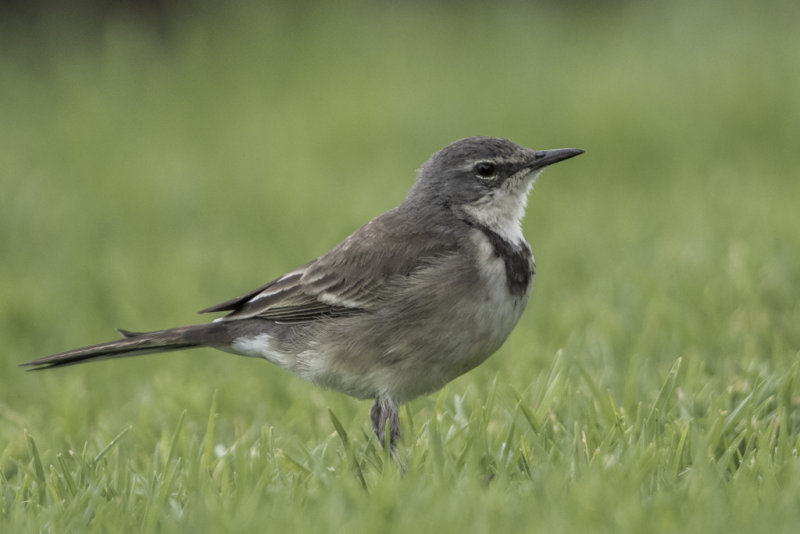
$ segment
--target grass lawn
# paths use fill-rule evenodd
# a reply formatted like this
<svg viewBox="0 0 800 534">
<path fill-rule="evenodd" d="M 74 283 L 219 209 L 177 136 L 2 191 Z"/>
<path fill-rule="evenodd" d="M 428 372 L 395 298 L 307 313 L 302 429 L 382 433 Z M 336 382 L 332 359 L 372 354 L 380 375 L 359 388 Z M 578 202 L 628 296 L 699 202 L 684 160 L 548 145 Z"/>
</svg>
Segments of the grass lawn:
<svg viewBox="0 0 800 534">
<path fill-rule="evenodd" d="M 38 21 L 0 20 L 0 452 L 0 532 L 543 532 L 550 533 L 795 532 L 800 520 L 800 97 L 799 6 L 775 0 L 766 2 L 544 2 L 451 8 L 444 3 L 323 3 L 307 7 L 212 7 L 166 14 L 161 23 L 111 12 L 104 20 L 55 11 Z M 536 287 L 525 315 L 507 343 L 486 364 L 402 410 L 404 474 L 380 448 L 369 430 L 369 404 L 311 386 L 265 362 L 204 350 L 121 360 L 30 374 L 16 366 L 35 357 L 114 338 L 114 327 L 147 330 L 200 321 L 192 312 L 243 293 L 323 253 L 354 229 L 402 200 L 418 167 L 434 150 L 467 135 L 499 135 L 534 148 L 580 147 L 587 154 L 546 171 L 532 194 L 524 227 L 537 259 Z"/>
</svg>

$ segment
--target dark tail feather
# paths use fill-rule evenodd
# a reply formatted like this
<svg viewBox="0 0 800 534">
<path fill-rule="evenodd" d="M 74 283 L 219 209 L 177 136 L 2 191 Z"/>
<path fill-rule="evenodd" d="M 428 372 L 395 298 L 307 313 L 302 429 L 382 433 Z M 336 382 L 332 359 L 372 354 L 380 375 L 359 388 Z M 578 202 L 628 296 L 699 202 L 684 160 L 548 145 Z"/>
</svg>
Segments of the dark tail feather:
<svg viewBox="0 0 800 534">
<path fill-rule="evenodd" d="M 203 346 L 222 347 L 230 342 L 228 328 L 222 323 L 208 323 L 168 329 L 160 331 L 139 333 L 122 330 L 123 339 L 80 348 L 37 359 L 21 364 L 35 370 L 39 370 L 99 360 L 194 348 Z"/>
</svg>

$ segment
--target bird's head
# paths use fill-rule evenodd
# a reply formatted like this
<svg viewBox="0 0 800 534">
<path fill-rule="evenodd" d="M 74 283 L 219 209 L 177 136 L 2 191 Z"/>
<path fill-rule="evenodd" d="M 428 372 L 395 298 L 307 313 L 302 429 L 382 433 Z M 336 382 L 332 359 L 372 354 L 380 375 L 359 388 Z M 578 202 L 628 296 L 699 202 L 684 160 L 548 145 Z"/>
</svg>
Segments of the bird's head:
<svg viewBox="0 0 800 534">
<path fill-rule="evenodd" d="M 409 200 L 452 209 L 456 214 L 505 234 L 504 229 L 510 231 L 511 226 L 519 227 L 519 222 L 524 214 L 528 194 L 535 179 L 546 166 L 582 154 L 584 150 L 571 148 L 547 150 L 534 150 L 520 146 L 506 139 L 489 137 L 469 137 L 455 142 L 435 153 L 420 169 L 417 180 L 409 194 Z"/>
</svg>

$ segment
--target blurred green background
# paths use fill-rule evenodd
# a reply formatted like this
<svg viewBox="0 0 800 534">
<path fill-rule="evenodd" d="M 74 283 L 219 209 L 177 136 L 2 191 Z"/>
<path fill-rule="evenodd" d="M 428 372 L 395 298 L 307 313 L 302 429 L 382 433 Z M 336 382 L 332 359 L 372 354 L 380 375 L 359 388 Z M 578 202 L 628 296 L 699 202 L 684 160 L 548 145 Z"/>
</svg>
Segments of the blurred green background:
<svg viewBox="0 0 800 534">
<path fill-rule="evenodd" d="M 596 386 L 630 416 L 654 399 L 676 358 L 682 358 L 682 381 L 671 415 L 684 422 L 716 410 L 718 399 L 743 399 L 756 387 L 794 374 L 800 352 L 800 145 L 800 5 L 793 1 L 741 2 L 367 2 L 122 4 L 3 4 L 0 33 L 0 439 L 7 519 L 13 516 L 14 478 L 30 456 L 26 428 L 46 458 L 71 449 L 99 449 L 128 424 L 134 429 L 119 445 L 131 464 L 140 465 L 186 409 L 188 434 L 202 436 L 214 391 L 218 392 L 216 439 L 225 447 L 270 428 L 289 452 L 331 440 L 330 407 L 352 435 L 367 429 L 367 404 L 317 389 L 261 361 L 203 351 L 137 358 L 43 373 L 23 373 L 16 364 L 42 355 L 113 338 L 115 326 L 142 331 L 202 320 L 192 312 L 247 291 L 323 253 L 364 222 L 401 202 L 423 160 L 449 142 L 470 135 L 502 136 L 533 148 L 580 147 L 587 154 L 545 172 L 531 197 L 524 230 L 537 258 L 537 283 L 529 308 L 509 341 L 488 363 L 449 386 L 447 399 L 465 395 L 477 410 L 495 387 L 503 398 L 532 387 L 562 355 L 566 384 L 550 410 L 568 414 L 574 397 Z M 768 514 L 731 505 L 737 499 L 696 505 L 655 488 L 632 488 L 626 511 L 613 515 L 614 501 L 600 482 L 532 516 L 522 510 L 536 494 L 514 493 L 515 513 L 483 512 L 464 495 L 408 509 L 425 529 L 529 526 L 533 530 L 635 532 L 648 523 L 647 505 L 675 512 L 650 527 L 665 530 L 781 528 L 800 518 L 795 500 Z M 359 505 L 330 498 L 319 523 L 380 532 L 386 524 L 331 512 Z M 796 441 L 800 391 L 787 386 L 788 438 Z M 417 428 L 435 416 L 436 395 L 411 404 Z M 574 432 L 600 425 L 576 410 Z M 552 469 L 581 486 L 566 462 Z M 301 526 L 292 520 L 271 509 L 276 524 Z M 785 487 L 800 488 L 797 473 Z M 461 517 L 459 501 L 474 512 Z"/>
</svg>

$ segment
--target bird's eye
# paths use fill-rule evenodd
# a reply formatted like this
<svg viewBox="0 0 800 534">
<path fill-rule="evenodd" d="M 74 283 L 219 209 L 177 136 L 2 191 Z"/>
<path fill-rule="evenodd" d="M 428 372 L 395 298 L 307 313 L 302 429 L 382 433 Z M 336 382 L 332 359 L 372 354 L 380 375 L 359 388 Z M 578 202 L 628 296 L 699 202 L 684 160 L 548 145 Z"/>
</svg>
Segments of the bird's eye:
<svg viewBox="0 0 800 534">
<path fill-rule="evenodd" d="M 495 164 L 488 162 L 478 162 L 474 167 L 475 172 L 482 178 L 490 178 L 495 174 L 496 168 Z"/>
</svg>

